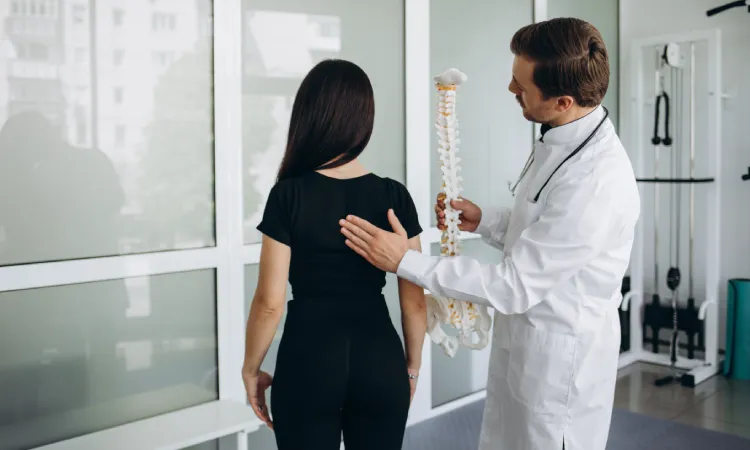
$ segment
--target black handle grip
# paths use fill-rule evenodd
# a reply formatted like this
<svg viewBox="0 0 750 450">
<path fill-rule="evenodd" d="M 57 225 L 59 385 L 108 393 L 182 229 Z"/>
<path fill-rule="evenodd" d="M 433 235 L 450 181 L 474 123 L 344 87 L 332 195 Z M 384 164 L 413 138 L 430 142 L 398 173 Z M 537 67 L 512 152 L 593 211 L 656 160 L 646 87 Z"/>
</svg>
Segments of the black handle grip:
<svg viewBox="0 0 750 450">
<path fill-rule="evenodd" d="M 721 6 L 708 10 L 706 14 L 710 17 L 730 9 L 737 7 L 742 7 L 746 5 L 746 0 L 739 0 L 737 1 L 731 2 Z"/>
</svg>

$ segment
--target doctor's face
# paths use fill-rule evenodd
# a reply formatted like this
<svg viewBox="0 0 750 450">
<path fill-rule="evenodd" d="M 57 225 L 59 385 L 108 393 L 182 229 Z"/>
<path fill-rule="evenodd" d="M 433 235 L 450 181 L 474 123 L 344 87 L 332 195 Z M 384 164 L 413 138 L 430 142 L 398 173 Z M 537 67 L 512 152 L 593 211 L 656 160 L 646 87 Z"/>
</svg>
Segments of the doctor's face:
<svg viewBox="0 0 750 450">
<path fill-rule="evenodd" d="M 515 56 L 512 71 L 512 79 L 508 87 L 509 91 L 515 95 L 517 101 L 521 107 L 524 117 L 528 120 L 537 123 L 546 124 L 554 121 L 560 113 L 558 110 L 558 100 L 554 98 L 545 99 L 541 91 L 535 84 L 533 78 L 535 62 L 522 56 Z"/>
</svg>

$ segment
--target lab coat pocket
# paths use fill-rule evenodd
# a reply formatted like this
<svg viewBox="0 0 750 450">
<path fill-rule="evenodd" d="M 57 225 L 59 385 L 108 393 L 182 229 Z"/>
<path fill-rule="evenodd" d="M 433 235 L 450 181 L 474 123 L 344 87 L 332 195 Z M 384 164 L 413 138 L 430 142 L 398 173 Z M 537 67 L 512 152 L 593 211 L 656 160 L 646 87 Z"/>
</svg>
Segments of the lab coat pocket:
<svg viewBox="0 0 750 450">
<path fill-rule="evenodd" d="M 511 326 L 510 360 L 508 366 L 508 387 L 513 397 L 539 418 L 548 421 L 559 421 L 567 415 L 568 401 L 573 375 L 576 341 L 574 336 L 538 329 L 526 323 L 524 318 L 519 317 L 514 320 Z"/>
</svg>

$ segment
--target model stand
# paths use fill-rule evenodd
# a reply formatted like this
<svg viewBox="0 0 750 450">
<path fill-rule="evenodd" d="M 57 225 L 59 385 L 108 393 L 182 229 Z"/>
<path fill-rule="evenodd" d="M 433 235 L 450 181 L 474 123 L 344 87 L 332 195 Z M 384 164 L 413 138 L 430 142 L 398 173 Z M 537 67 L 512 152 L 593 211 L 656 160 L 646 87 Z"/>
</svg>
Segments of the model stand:
<svg viewBox="0 0 750 450">
<path fill-rule="evenodd" d="M 440 196 L 445 203 L 445 219 L 446 229 L 441 232 L 441 257 L 453 257 L 459 255 L 460 251 L 459 211 L 452 208 L 451 201 L 459 198 L 462 191 L 461 176 L 459 176 L 461 159 L 458 155 L 459 135 L 459 126 L 455 111 L 457 88 L 467 79 L 466 75 L 455 69 L 450 69 L 434 78 L 438 94 L 438 108 L 435 126 L 437 131 L 440 160 L 443 183 Z M 485 306 L 433 295 L 427 299 L 428 332 L 433 341 L 440 346 L 448 356 L 453 357 L 456 353 L 460 344 L 472 349 L 482 349 L 488 344 L 491 319 Z M 448 336 L 441 327 L 443 324 L 452 326 L 459 331 L 459 336 Z M 475 333 L 479 339 L 474 341 Z"/>
<path fill-rule="evenodd" d="M 718 352 L 720 191 L 719 185 L 721 150 L 721 63 L 720 31 L 713 30 L 637 40 L 632 47 L 634 91 L 633 141 L 630 148 L 642 199 L 653 198 L 653 223 L 644 223 L 643 210 L 636 231 L 629 277 L 623 281 L 622 324 L 630 328 L 623 330 L 623 350 L 620 356 L 620 368 L 639 361 L 671 367 L 673 374 L 657 381 L 657 386 L 676 381 L 691 388 L 719 372 Z M 686 189 L 688 197 L 688 250 L 687 296 L 681 298 L 681 248 L 683 240 L 681 204 Z M 705 268 L 703 293 L 695 290 L 695 257 L 700 256 Z M 660 270 L 660 239 L 669 239 L 669 270 Z M 654 105 L 653 134 L 649 136 L 646 131 L 644 109 L 651 101 Z M 705 235 L 696 247 L 695 216 L 705 216 Z M 659 331 L 667 328 L 671 333 L 667 353 L 660 352 Z M 671 234 L 662 237 L 660 214 L 667 213 Z M 647 268 L 645 258 L 646 248 L 653 248 L 654 260 L 653 272 Z M 648 62 L 647 58 L 656 58 L 655 74 L 647 73 L 644 68 Z M 696 177 L 696 154 L 703 156 L 700 171 L 709 176 Z M 696 67 L 707 70 L 707 76 L 698 87 Z M 696 105 L 707 105 L 700 122 L 696 122 Z M 653 273 L 652 292 L 645 292 L 644 280 Z M 653 226 L 653 241 L 646 242 L 644 235 L 647 226 Z M 696 214 L 696 196 L 702 199 L 706 210 Z M 696 56 L 697 45 L 708 50 L 699 61 Z M 645 161 L 652 161 L 653 175 L 645 174 Z M 683 176 L 683 160 L 688 152 L 687 176 Z M 662 190 L 668 190 L 670 200 L 664 206 Z M 655 97 L 645 89 L 651 82 L 655 88 Z M 697 145 L 696 130 L 706 137 Z M 681 347 L 688 349 L 686 358 L 678 354 Z M 695 350 L 703 351 L 703 360 L 695 357 Z M 644 341 L 651 345 L 644 349 Z"/>
</svg>

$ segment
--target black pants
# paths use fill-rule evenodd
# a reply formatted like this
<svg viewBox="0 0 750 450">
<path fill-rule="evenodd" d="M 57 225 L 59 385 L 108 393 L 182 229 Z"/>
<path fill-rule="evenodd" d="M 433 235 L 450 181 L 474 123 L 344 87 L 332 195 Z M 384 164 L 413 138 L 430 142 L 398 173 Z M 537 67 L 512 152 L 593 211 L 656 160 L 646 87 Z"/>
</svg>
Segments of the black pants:
<svg viewBox="0 0 750 450">
<path fill-rule="evenodd" d="M 390 318 L 382 296 L 372 299 L 353 298 L 325 301 L 309 299 L 291 301 L 279 350 L 271 396 L 271 410 L 278 450 L 339 450 L 342 434 L 347 450 L 401 450 L 409 406 L 409 384 L 403 347 Z"/>
</svg>

